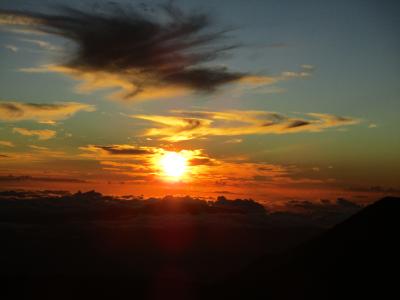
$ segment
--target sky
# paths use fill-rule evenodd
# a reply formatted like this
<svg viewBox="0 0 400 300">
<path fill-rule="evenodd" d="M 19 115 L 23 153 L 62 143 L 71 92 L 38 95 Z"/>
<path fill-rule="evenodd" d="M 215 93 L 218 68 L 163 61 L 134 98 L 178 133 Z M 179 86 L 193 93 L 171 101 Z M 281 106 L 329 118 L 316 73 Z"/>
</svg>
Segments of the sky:
<svg viewBox="0 0 400 300">
<path fill-rule="evenodd" d="M 396 1 L 255 1 L 174 1 L 170 2 L 102 1 L 3 1 L 0 5 L 0 189 L 28 189 L 97 190 L 104 193 L 161 196 L 170 194 L 209 197 L 253 198 L 262 202 L 296 199 L 332 199 L 343 197 L 365 202 L 382 194 L 396 194 L 400 191 L 399 79 L 400 21 L 397 12 L 400 6 Z M 164 160 L 174 152 L 177 159 Z"/>
</svg>

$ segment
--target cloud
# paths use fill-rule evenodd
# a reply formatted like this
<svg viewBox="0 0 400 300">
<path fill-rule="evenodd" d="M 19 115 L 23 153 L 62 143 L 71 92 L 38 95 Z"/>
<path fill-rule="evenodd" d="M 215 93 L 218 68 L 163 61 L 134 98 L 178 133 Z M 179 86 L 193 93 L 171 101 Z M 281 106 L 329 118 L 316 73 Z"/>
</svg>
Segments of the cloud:
<svg viewBox="0 0 400 300">
<path fill-rule="evenodd" d="M 14 147 L 15 146 L 12 142 L 8 141 L 0 140 L 0 146 L 10 147 Z"/>
<path fill-rule="evenodd" d="M 315 69 L 313 65 L 300 65 L 300 70 L 296 71 L 284 71 L 279 74 L 273 76 L 257 75 L 247 75 L 240 79 L 240 82 L 252 85 L 269 85 L 274 84 L 278 82 L 297 78 L 304 79 L 311 77 Z"/>
<path fill-rule="evenodd" d="M 158 148 L 152 147 L 138 147 L 130 145 L 123 144 L 121 145 L 116 144 L 112 145 L 89 145 L 79 148 L 82 150 L 98 154 L 115 156 L 118 155 L 127 156 L 148 155 L 156 153 L 158 150 Z"/>
<path fill-rule="evenodd" d="M 51 51 L 60 51 L 61 49 L 61 48 L 50 43 L 46 41 L 34 39 L 30 39 L 24 38 L 19 40 L 21 40 L 21 41 L 33 44 L 44 50 Z"/>
<path fill-rule="evenodd" d="M 45 151 L 50 150 L 46 147 L 45 147 L 34 145 L 29 145 L 29 147 L 35 150 L 41 151 Z"/>
<path fill-rule="evenodd" d="M 50 130 L 44 129 L 46 130 L 34 130 L 23 128 L 13 128 L 13 132 L 15 132 L 25 136 L 37 136 L 39 140 L 47 140 L 53 138 L 55 135 L 56 137 L 56 131 Z"/>
<path fill-rule="evenodd" d="M 67 119 L 80 111 L 85 111 L 90 112 L 95 110 L 94 106 L 82 103 L 72 102 L 64 102 L 52 104 L 36 103 L 30 103 L 11 101 L 0 101 L 0 121 L 12 122 L 16 121 L 33 120 L 42 123 L 53 123 L 56 121 Z"/>
<path fill-rule="evenodd" d="M 280 113 L 264 111 L 228 111 L 224 112 L 202 111 L 171 111 L 172 115 L 167 116 L 157 115 L 132 115 L 131 117 L 150 121 L 159 125 L 158 127 L 150 128 L 143 134 L 148 137 L 157 136 L 164 140 L 174 142 L 208 136 L 230 136 L 260 134 L 280 134 L 300 132 L 317 132 L 334 127 L 339 127 L 357 124 L 361 121 L 354 118 L 337 116 L 328 114 L 314 113 L 308 113 L 304 115 L 308 118 L 294 118 Z"/>
<path fill-rule="evenodd" d="M 235 144 L 242 143 L 243 141 L 243 139 L 237 138 L 233 138 L 235 139 L 230 139 L 225 141 L 224 143 L 231 144 Z"/>
<path fill-rule="evenodd" d="M 13 45 L 5 45 L 4 47 L 9 50 L 13 52 L 14 52 L 14 53 L 19 51 L 19 48 L 17 46 Z"/>
<path fill-rule="evenodd" d="M 295 224 L 307 223 L 325 227 L 330 227 L 343 221 L 362 209 L 363 206 L 355 202 L 343 198 L 339 198 L 333 201 L 326 199 L 322 199 L 318 201 L 302 200 L 292 200 L 283 202 L 281 207 L 276 210 L 275 213 L 270 214 L 270 217 L 273 222 L 279 220 L 288 224 L 297 225 Z"/>
<path fill-rule="evenodd" d="M 168 177 L 165 172 L 160 161 L 164 155 L 172 151 L 177 152 L 185 158 L 187 162 L 187 168 L 184 177 L 181 178 L 182 181 L 191 181 L 195 178 L 199 179 L 204 177 L 207 173 L 206 169 L 213 167 L 218 167 L 222 163 L 218 160 L 205 155 L 201 149 L 190 150 L 166 149 L 157 147 L 139 146 L 127 145 L 123 144 L 121 145 L 116 144 L 112 145 L 89 145 L 78 148 L 84 152 L 79 156 L 99 161 L 103 169 L 113 173 L 131 177 L 136 177 L 140 176 L 141 180 L 146 179 L 148 183 L 157 179 L 162 180 Z"/>
<path fill-rule="evenodd" d="M 189 164 L 192 166 L 214 166 L 220 163 L 216 160 L 208 157 L 195 157 L 189 160 Z"/>
<path fill-rule="evenodd" d="M 226 43 L 228 29 L 217 29 L 208 15 L 199 11 L 185 12 L 170 3 L 158 6 L 152 13 L 137 10 L 131 6 L 113 3 L 113 5 L 97 6 L 96 9 L 82 10 L 59 5 L 52 13 L 43 13 L 30 11 L 0 10 L 0 24 L 26 26 L 45 33 L 55 34 L 73 41 L 77 44 L 76 50 L 58 70 L 72 76 L 87 80 L 86 88 L 120 87 L 122 91 L 118 96 L 128 99 L 140 97 L 158 97 L 164 95 L 175 95 L 177 91 L 190 91 L 211 92 L 224 84 L 237 81 L 246 76 L 245 73 L 231 71 L 224 67 L 209 64 L 222 54 L 236 46 Z"/>
<path fill-rule="evenodd" d="M 79 183 L 83 183 L 87 182 L 87 181 L 79 179 L 70 178 L 54 177 L 38 177 L 26 175 L 18 176 L 9 175 L 7 176 L 1 176 L 0 174 L 0 182 L 18 182 L 33 181 L 54 182 L 62 182 Z"/>
<path fill-rule="evenodd" d="M 363 206 L 359 204 L 343 198 L 339 198 L 334 201 L 323 199 L 319 201 L 299 200 L 291 200 L 286 202 L 282 209 L 290 214 L 307 216 L 307 218 L 314 219 L 321 223 L 321 225 L 326 224 L 335 224 L 341 222 L 358 211 L 362 209 Z"/>
</svg>

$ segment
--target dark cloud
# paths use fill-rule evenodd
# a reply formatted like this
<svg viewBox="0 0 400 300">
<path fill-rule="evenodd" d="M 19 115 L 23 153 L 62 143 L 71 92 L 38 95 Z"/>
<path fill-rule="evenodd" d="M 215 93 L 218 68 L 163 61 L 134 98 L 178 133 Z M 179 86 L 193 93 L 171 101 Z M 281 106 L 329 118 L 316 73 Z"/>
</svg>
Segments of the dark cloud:
<svg viewBox="0 0 400 300">
<path fill-rule="evenodd" d="M 0 176 L 0 182 L 12 182 L 33 181 L 54 182 L 62 182 L 79 183 L 83 183 L 87 182 L 87 181 L 80 179 L 70 178 L 50 177 L 35 177 L 27 175 L 21 176 L 17 176 L 10 175 L 6 176 Z"/>
<path fill-rule="evenodd" d="M 272 179 L 272 177 L 271 176 L 259 175 L 255 175 L 254 177 L 253 175 L 253 180 L 258 181 L 271 181 Z"/>
<path fill-rule="evenodd" d="M 216 202 L 215 200 L 214 206 L 223 208 L 244 213 L 251 213 L 266 214 L 266 210 L 264 206 L 251 199 L 243 199 L 229 200 L 223 196 L 219 196 Z"/>
<path fill-rule="evenodd" d="M 54 34 L 74 41 L 77 45 L 75 53 L 71 54 L 63 65 L 69 68 L 84 72 L 106 72 L 122 76 L 135 87 L 127 97 L 133 97 L 150 87 L 171 85 L 199 91 L 212 91 L 223 84 L 238 80 L 243 77 L 244 73 L 232 72 L 223 67 L 204 65 L 236 46 L 223 44 L 229 30 L 215 29 L 210 18 L 207 14 L 199 12 L 184 12 L 171 3 L 157 6 L 151 10 L 113 3 L 112 5 L 99 5 L 89 10 L 84 10 L 63 6 L 56 6 L 52 13 L 46 13 L 16 10 L 0 10 L 0 14 L 12 19 L 9 23 L 27 25 L 43 32 Z"/>
<path fill-rule="evenodd" d="M 148 149 L 137 148 L 131 147 L 127 148 L 129 147 L 110 146 L 95 146 L 96 148 L 104 150 L 108 153 L 114 155 L 141 155 L 150 154 L 154 153 L 150 150 Z"/>
<path fill-rule="evenodd" d="M 392 187 L 387 187 L 381 186 L 377 185 L 379 186 L 361 187 L 352 187 L 348 188 L 348 190 L 357 192 L 376 193 L 396 194 L 400 194 L 400 189 Z"/>
<path fill-rule="evenodd" d="M 281 218 L 287 224 L 295 224 L 296 222 L 303 223 L 308 223 L 324 227 L 329 227 L 343 221 L 363 208 L 363 206 L 352 201 L 343 198 L 339 198 L 334 201 L 323 199 L 319 201 L 299 200 L 295 200 L 287 201 L 284 206 L 283 211 L 276 213 L 274 217 Z"/>
<path fill-rule="evenodd" d="M 294 120 L 289 124 L 288 124 L 287 128 L 294 128 L 310 125 L 311 123 L 311 122 L 303 120 Z"/>
<path fill-rule="evenodd" d="M 48 190 L 39 190 L 35 191 L 23 190 L 12 190 L 6 191 L 8 190 L 4 191 L 0 191 L 0 199 L 4 200 L 5 199 L 13 198 L 18 199 L 33 199 L 33 198 L 37 199 L 43 197 L 58 197 L 62 196 L 71 195 L 68 191 Z"/>
<path fill-rule="evenodd" d="M 182 120 L 185 124 L 185 126 L 181 129 L 184 130 L 193 130 L 200 127 L 204 125 L 202 121 L 203 120 L 194 119 L 190 119 L 186 118 Z"/>
<path fill-rule="evenodd" d="M 312 211 L 310 212 L 320 211 L 335 210 L 352 208 L 360 209 L 363 207 L 353 202 L 343 198 L 339 198 L 333 202 L 329 200 L 325 199 L 321 200 L 318 202 L 313 202 L 306 200 L 292 200 L 287 202 L 287 206 L 288 208 L 292 207 L 306 211 Z"/>
<path fill-rule="evenodd" d="M 213 166 L 217 164 L 214 160 L 206 157 L 202 157 L 200 158 L 194 158 L 189 161 L 190 165 L 204 165 Z"/>
<path fill-rule="evenodd" d="M 13 103 L 0 103 L 0 105 L 1 109 L 8 110 L 15 113 L 19 113 L 22 112 L 22 109 L 21 109 L 16 105 Z"/>
<path fill-rule="evenodd" d="M 19 201 L 12 203 L 12 207 L 22 210 L 25 207 L 31 207 L 31 203 L 37 203 L 41 207 L 45 207 L 44 211 L 52 213 L 59 211 L 65 210 L 65 214 L 72 214 L 79 213 L 83 206 L 94 211 L 102 210 L 113 209 L 114 213 L 113 217 L 132 215 L 153 215 L 176 214 L 213 214 L 217 213 L 230 214 L 267 214 L 264 206 L 252 200 L 244 199 L 229 200 L 222 196 L 218 197 L 217 201 L 210 201 L 188 196 L 183 197 L 173 196 L 166 196 L 162 198 L 153 198 L 143 199 L 143 197 L 126 197 L 104 196 L 96 191 L 80 192 L 73 194 L 61 191 L 0 191 L 0 204 L 6 207 L 11 207 L 5 204 L 4 200 Z M 23 203 L 24 199 L 36 200 L 35 202 Z"/>
<path fill-rule="evenodd" d="M 336 202 L 336 204 L 340 207 L 342 207 L 352 209 L 357 209 L 361 208 L 361 206 L 351 201 L 347 200 L 343 198 L 338 198 Z"/>
</svg>

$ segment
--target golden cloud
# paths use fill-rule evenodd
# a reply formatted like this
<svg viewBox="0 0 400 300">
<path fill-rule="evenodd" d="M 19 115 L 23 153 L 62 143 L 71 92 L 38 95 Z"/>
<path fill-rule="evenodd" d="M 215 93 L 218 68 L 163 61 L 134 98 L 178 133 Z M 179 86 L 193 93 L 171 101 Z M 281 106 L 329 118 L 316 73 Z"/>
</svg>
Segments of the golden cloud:
<svg viewBox="0 0 400 300">
<path fill-rule="evenodd" d="M 52 138 L 56 135 L 56 131 L 50 130 L 44 129 L 46 130 L 34 130 L 23 128 L 13 128 L 13 132 L 15 132 L 25 136 L 34 136 L 38 137 L 39 140 L 47 140 Z"/>
<path fill-rule="evenodd" d="M 0 140 L 0 146 L 10 147 L 14 147 L 15 146 L 14 143 L 13 143 L 10 141 L 8 141 Z"/>
<path fill-rule="evenodd" d="M 145 131 L 144 136 L 150 137 L 155 136 L 167 141 L 174 142 L 209 136 L 231 136 L 261 134 L 280 134 L 300 132 L 315 132 L 322 131 L 329 128 L 358 124 L 360 120 L 354 118 L 337 116 L 328 114 L 312 113 L 305 114 L 306 118 L 297 118 L 274 112 L 262 111 L 237 111 L 236 110 L 223 112 L 203 111 L 171 111 L 172 115 L 168 116 L 160 115 L 133 115 L 130 117 L 150 121 L 159 125 L 158 127 L 151 128 Z"/>
<path fill-rule="evenodd" d="M 85 111 L 90 112 L 95 110 L 95 106 L 82 103 L 72 102 L 63 102 L 51 104 L 37 103 L 31 103 L 12 101 L 0 101 L 0 121 L 6 121 L 13 122 L 15 121 L 32 120 L 42 123 L 53 123 L 56 121 L 67 119 L 80 111 Z"/>
</svg>

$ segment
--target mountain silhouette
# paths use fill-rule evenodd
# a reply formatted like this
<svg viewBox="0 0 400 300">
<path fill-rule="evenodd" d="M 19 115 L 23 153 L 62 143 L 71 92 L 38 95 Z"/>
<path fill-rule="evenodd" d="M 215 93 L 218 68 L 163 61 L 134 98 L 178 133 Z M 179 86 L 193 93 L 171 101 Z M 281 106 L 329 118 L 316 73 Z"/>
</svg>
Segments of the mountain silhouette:
<svg viewBox="0 0 400 300">
<path fill-rule="evenodd" d="M 207 290 L 207 298 L 242 299 L 362 299 L 366 298 L 387 299 L 397 298 L 399 294 L 397 283 L 399 268 L 399 260 L 400 198 L 386 197 L 365 208 L 345 221 L 312 240 L 273 260 L 269 257 L 264 257 L 223 283 Z"/>
</svg>

